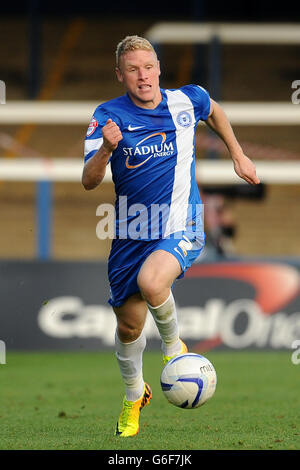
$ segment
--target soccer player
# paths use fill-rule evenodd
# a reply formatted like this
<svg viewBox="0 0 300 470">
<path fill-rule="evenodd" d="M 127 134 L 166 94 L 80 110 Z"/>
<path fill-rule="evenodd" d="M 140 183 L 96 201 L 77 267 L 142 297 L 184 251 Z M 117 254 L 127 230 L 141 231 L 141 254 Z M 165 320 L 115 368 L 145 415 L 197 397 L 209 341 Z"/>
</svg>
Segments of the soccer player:
<svg viewBox="0 0 300 470">
<path fill-rule="evenodd" d="M 116 315 L 117 325 L 115 336 L 116 355 L 125 387 L 125 394 L 122 410 L 117 423 L 115 434 L 124 437 L 134 436 L 139 430 L 139 417 L 141 409 L 150 402 L 152 395 L 151 387 L 143 381 L 142 356 L 147 343 L 143 330 L 148 309 L 152 315 L 161 337 L 164 363 L 188 349 L 179 336 L 176 308 L 172 292 L 172 286 L 175 280 L 184 276 L 185 272 L 199 255 L 204 245 L 204 239 L 201 201 L 195 178 L 195 158 L 194 137 L 197 124 L 201 119 L 219 135 L 226 145 L 232 158 L 235 172 L 249 184 L 259 184 L 254 164 L 243 152 L 222 109 L 201 86 L 190 84 L 177 89 L 161 89 L 159 83 L 160 65 L 153 46 L 144 37 L 128 36 L 118 44 L 116 52 L 116 75 L 119 82 L 125 87 L 126 93 L 97 107 L 90 123 L 85 141 L 85 163 L 81 182 L 87 191 L 96 188 L 104 178 L 107 165 L 110 161 L 116 195 L 115 212 L 115 233 L 108 262 L 108 275 L 111 293 L 109 301 Z"/>
</svg>

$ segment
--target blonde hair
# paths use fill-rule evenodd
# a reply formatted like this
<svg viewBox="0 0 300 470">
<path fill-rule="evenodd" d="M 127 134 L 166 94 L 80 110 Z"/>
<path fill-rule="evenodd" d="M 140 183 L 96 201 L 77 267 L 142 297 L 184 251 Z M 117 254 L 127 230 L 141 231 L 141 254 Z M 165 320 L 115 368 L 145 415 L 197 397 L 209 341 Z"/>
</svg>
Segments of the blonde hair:
<svg viewBox="0 0 300 470">
<path fill-rule="evenodd" d="M 127 36 L 117 45 L 116 54 L 116 64 L 118 68 L 120 64 L 120 57 L 126 53 L 130 51 L 138 50 L 142 50 L 151 51 L 156 55 L 156 53 L 151 43 L 146 39 L 142 37 L 135 35 L 131 35 L 133 36 Z"/>
</svg>

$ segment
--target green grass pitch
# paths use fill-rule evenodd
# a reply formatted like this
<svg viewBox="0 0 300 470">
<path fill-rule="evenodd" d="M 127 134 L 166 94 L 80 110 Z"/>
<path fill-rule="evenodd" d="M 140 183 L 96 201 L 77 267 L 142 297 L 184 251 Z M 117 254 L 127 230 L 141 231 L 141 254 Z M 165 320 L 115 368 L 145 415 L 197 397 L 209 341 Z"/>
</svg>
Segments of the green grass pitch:
<svg viewBox="0 0 300 470">
<path fill-rule="evenodd" d="M 137 436 L 124 439 L 113 435 L 114 427 L 120 411 L 124 391 L 115 357 L 113 352 L 24 353 L 8 352 L 5 365 L 0 365 L 0 424 L 1 432 L 0 449 L 37 449 L 136 450 L 202 450 L 206 449 L 221 450 L 237 450 L 300 449 L 300 365 L 291 364 L 291 352 L 242 352 L 216 351 L 203 354 L 215 365 L 218 377 L 217 389 L 212 399 L 203 406 L 194 410 L 183 410 L 170 405 L 161 392 L 159 380 L 162 367 L 162 357 L 159 351 L 146 351 L 144 355 L 144 379 L 150 383 L 153 390 L 152 403 L 141 412 L 140 431 Z"/>
</svg>

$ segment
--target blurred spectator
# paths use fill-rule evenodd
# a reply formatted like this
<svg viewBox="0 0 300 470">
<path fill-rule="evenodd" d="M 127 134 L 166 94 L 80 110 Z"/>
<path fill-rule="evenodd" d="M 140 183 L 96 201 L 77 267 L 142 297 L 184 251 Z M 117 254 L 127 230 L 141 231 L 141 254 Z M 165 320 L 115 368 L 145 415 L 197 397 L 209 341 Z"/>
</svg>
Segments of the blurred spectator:
<svg viewBox="0 0 300 470">
<path fill-rule="evenodd" d="M 234 254 L 234 247 L 233 238 L 236 232 L 233 214 L 228 201 L 227 202 L 222 194 L 203 194 L 202 198 L 204 205 L 204 219 L 206 238 L 206 245 L 203 251 L 199 258 L 199 262 L 205 259 L 210 260 L 214 260 Z"/>
<path fill-rule="evenodd" d="M 233 212 L 231 205 L 231 200 L 235 198 L 255 199 L 258 200 L 263 199 L 265 195 L 265 187 L 262 183 L 255 187 L 243 184 L 241 185 L 232 185 L 216 187 L 209 187 L 200 189 L 202 199 L 204 206 L 204 220 L 206 239 L 206 246 L 196 262 L 209 261 L 214 261 L 235 256 L 234 239 L 237 230 Z"/>
</svg>

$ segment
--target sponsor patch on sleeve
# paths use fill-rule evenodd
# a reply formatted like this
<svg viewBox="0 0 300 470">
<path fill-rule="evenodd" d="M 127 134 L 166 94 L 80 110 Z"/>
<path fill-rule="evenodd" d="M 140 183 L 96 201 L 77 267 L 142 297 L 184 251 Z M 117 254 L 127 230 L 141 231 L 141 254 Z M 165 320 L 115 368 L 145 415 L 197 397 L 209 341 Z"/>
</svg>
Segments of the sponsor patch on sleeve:
<svg viewBox="0 0 300 470">
<path fill-rule="evenodd" d="M 95 131 L 98 125 L 98 123 L 95 117 L 93 117 L 90 122 L 88 128 L 86 136 L 88 137 L 92 135 Z"/>
</svg>

